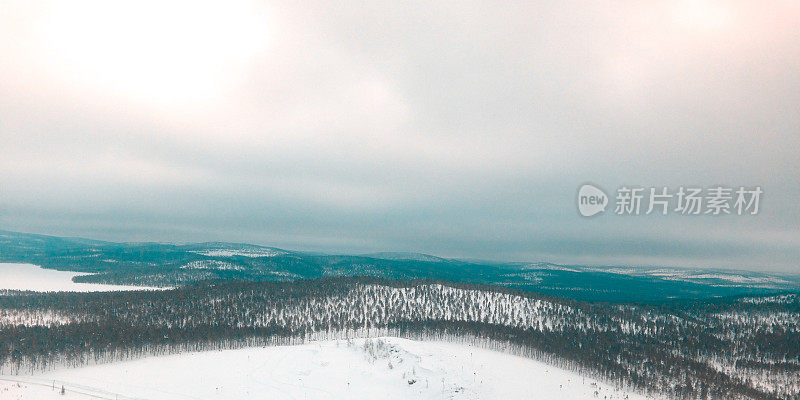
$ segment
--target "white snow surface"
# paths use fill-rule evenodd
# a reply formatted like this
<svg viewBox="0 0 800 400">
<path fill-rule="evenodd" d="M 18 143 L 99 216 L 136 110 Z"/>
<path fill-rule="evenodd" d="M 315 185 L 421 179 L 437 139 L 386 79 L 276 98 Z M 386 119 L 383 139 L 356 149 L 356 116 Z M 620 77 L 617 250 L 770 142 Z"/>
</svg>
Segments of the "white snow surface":
<svg viewBox="0 0 800 400">
<path fill-rule="evenodd" d="M 218 270 L 243 270 L 244 268 L 238 265 L 233 264 L 228 262 L 216 260 L 195 260 L 197 261 L 192 261 L 180 267 L 180 268 L 185 269 L 195 269 Z"/>
<path fill-rule="evenodd" d="M 81 399 L 88 398 L 172 400 L 195 399 L 500 399 L 548 399 L 573 400 L 598 398 L 640 400 L 653 398 L 633 392 L 616 389 L 609 385 L 533 360 L 462 344 L 408 340 L 390 337 L 386 338 L 312 342 L 300 345 L 203 352 L 164 356 L 72 369 L 64 369 L 32 376 L 0 376 L 0 398 L 21 400 L 44 399 Z M 63 385 L 66 396 L 60 394 Z"/>
<path fill-rule="evenodd" d="M 31 264 L 13 263 L 0 263 L 0 290 L 24 290 L 41 292 L 54 291 L 85 292 L 136 290 L 153 290 L 158 288 L 116 285 L 83 283 L 76 283 L 71 280 L 74 276 L 85 275 L 84 273 L 46 269 Z"/>
<path fill-rule="evenodd" d="M 267 248 L 257 248 L 255 249 L 212 249 L 201 251 L 191 251 L 194 253 L 212 257 L 224 257 L 241 256 L 254 258 L 257 257 L 273 257 L 285 254 L 285 252 L 283 252 Z"/>
</svg>

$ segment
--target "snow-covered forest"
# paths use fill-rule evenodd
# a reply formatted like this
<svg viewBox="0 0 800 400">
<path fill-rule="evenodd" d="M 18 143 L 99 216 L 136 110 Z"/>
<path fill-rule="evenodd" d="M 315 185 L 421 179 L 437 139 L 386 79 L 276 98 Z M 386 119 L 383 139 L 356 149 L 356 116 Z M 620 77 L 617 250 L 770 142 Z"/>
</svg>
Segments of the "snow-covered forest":
<svg viewBox="0 0 800 400">
<path fill-rule="evenodd" d="M 458 341 L 533 358 L 617 385 L 678 398 L 771 399 L 800 399 L 800 303 L 798 296 L 748 297 L 702 302 L 679 302 L 664 307 L 577 302 L 507 289 L 432 281 L 395 281 L 370 278 L 325 278 L 316 280 L 279 283 L 223 281 L 200 283 L 170 290 L 103 293 L 40 293 L 7 291 L 0 295 L 0 367 L 5 374 L 27 373 L 188 351 L 299 343 L 314 340 L 387 335 L 410 338 Z"/>
</svg>

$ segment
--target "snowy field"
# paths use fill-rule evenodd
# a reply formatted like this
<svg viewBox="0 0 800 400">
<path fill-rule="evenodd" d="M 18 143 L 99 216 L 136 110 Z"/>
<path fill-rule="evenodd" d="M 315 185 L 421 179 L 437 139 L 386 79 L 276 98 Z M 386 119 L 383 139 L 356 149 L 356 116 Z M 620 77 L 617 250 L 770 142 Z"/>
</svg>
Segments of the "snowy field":
<svg viewBox="0 0 800 400">
<path fill-rule="evenodd" d="M 74 276 L 82 275 L 83 273 L 45 269 L 38 266 L 30 264 L 8 263 L 0 263 L 0 290 L 26 290 L 42 292 L 51 291 L 89 292 L 98 291 L 109 291 L 132 290 L 155 289 L 146 287 L 111 285 L 101 284 L 76 283 L 71 280 Z"/>
<path fill-rule="evenodd" d="M 9 400 L 70 399 L 210 399 L 544 399 L 574 400 L 581 399 L 619 399 L 640 400 L 650 398 L 639 394 L 617 390 L 605 384 L 528 359 L 461 344 L 414 341 L 396 338 L 317 342 L 301 345 L 206 352 L 167 356 L 74 369 L 65 369 L 34 376 L 0 376 L 0 398 Z M 61 395 L 62 385 L 66 394 Z"/>
</svg>

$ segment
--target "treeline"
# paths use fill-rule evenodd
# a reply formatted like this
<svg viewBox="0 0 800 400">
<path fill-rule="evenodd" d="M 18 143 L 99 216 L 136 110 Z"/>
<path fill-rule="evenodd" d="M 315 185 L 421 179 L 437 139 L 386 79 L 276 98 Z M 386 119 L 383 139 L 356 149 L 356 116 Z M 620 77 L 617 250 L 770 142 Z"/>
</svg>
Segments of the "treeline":
<svg viewBox="0 0 800 400">
<path fill-rule="evenodd" d="M 733 299 L 708 304 L 692 303 L 663 307 L 583 303 L 506 289 L 431 281 L 391 281 L 372 278 L 326 278 L 317 280 L 276 283 L 228 281 L 209 282 L 163 291 L 92 293 L 48 293 L 10 292 L 0 296 L 0 367 L 3 373 L 31 372 L 66 366 L 75 366 L 175 352 L 294 343 L 306 340 L 382 334 L 419 338 L 449 337 L 475 341 L 517 354 L 540 359 L 636 389 L 690 399 L 800 399 L 800 316 L 797 295 L 776 302 Z"/>
</svg>

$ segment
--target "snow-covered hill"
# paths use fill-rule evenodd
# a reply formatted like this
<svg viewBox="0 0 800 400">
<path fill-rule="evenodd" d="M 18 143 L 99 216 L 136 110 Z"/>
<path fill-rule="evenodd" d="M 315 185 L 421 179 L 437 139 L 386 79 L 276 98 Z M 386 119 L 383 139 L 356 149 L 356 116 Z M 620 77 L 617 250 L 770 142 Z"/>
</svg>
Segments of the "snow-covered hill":
<svg viewBox="0 0 800 400">
<path fill-rule="evenodd" d="M 34 376 L 0 376 L 0 399 L 30 400 L 95 398 L 114 399 L 386 399 L 555 399 L 565 400 L 588 399 L 619 399 L 642 400 L 650 397 L 614 388 L 606 384 L 532 360 L 462 344 L 414 341 L 396 338 L 380 338 L 316 342 L 294 346 L 283 346 L 182 354 L 73 369 L 65 369 Z M 60 395 L 63 385 L 66 396 Z"/>
</svg>

